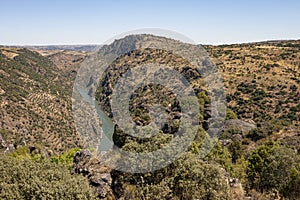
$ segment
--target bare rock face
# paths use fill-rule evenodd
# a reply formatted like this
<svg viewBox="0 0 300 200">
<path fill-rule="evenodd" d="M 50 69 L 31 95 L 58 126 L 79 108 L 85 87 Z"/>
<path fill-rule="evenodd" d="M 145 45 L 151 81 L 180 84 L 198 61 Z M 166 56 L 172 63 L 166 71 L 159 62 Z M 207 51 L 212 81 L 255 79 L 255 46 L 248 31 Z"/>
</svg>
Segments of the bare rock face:
<svg viewBox="0 0 300 200">
<path fill-rule="evenodd" d="M 254 121 L 250 120 L 230 119 L 231 120 L 226 120 L 224 127 L 224 130 L 228 129 L 232 129 L 232 128 L 240 130 L 242 133 L 244 135 L 250 132 L 251 130 L 256 128 L 256 125 Z"/>
<path fill-rule="evenodd" d="M 89 179 L 90 186 L 95 189 L 94 190 L 97 195 L 100 199 L 115 199 L 113 193 L 111 186 L 112 184 L 111 169 L 103 165 L 100 160 L 96 157 L 88 150 L 82 150 L 78 152 L 77 152 L 74 157 L 74 164 L 73 168 L 72 173 L 81 174 Z"/>
</svg>

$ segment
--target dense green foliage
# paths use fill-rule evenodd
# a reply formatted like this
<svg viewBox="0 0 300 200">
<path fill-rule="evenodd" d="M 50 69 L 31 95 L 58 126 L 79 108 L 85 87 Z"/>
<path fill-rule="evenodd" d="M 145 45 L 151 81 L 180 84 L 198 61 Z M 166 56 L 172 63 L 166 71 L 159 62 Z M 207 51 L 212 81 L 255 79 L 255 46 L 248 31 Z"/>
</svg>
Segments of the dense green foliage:
<svg viewBox="0 0 300 200">
<path fill-rule="evenodd" d="M 79 199 L 77 200 L 86 199 L 95 199 L 92 189 L 90 188 L 86 179 L 79 175 L 71 175 L 69 171 L 65 166 L 52 163 L 47 160 L 34 161 L 29 159 L 24 159 L 18 160 L 7 155 L 6 157 L 0 157 L 0 199 Z"/>
<path fill-rule="evenodd" d="M 295 150 L 288 148 L 284 146 L 280 146 L 274 142 L 268 142 L 255 150 L 249 158 L 249 164 L 247 170 L 247 174 L 250 187 L 262 192 L 273 190 L 275 189 L 281 193 L 295 198 L 294 193 L 299 192 L 295 189 L 299 188 L 299 163 L 300 165 L 299 159 Z"/>
<path fill-rule="evenodd" d="M 73 148 L 69 150 L 62 154 L 58 156 L 54 157 L 51 158 L 51 162 L 59 164 L 62 164 L 66 166 L 67 166 L 70 170 L 73 164 L 74 158 L 75 153 L 81 149 L 78 148 Z"/>
<path fill-rule="evenodd" d="M 131 197 L 127 199 L 158 199 L 156 200 L 165 199 L 232 199 L 229 187 L 229 185 L 225 182 L 224 175 L 218 166 L 201 162 L 196 154 L 190 153 L 184 153 L 177 161 L 162 169 L 151 173 L 141 174 L 134 174 L 122 173 L 115 171 L 116 183 L 115 187 L 121 190 L 116 192 L 122 196 Z"/>
</svg>

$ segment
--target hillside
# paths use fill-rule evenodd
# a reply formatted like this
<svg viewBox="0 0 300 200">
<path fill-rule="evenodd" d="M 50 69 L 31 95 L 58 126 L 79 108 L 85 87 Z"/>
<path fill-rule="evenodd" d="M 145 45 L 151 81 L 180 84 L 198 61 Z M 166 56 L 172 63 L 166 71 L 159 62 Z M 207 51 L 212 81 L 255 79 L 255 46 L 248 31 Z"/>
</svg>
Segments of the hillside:
<svg viewBox="0 0 300 200">
<path fill-rule="evenodd" d="M 19 145 L 35 145 L 39 144 L 49 150 L 49 152 L 60 152 L 72 147 L 80 146 L 80 140 L 76 135 L 71 113 L 71 97 L 72 82 L 75 75 L 78 64 L 84 57 L 84 55 L 77 56 L 70 53 L 58 52 L 47 57 L 45 57 L 40 54 L 27 49 L 13 48 L 0 48 L 0 70 L 1 112 L 1 122 L 0 127 L 1 133 L 7 144 L 13 144 L 15 148 Z"/>
<path fill-rule="evenodd" d="M 300 105 L 299 101 L 300 91 L 299 82 L 300 84 L 300 40 L 294 41 L 275 41 L 255 43 L 217 46 L 204 46 L 216 63 L 223 78 L 226 88 L 228 108 L 232 109 L 240 119 L 250 119 L 255 121 L 258 126 L 258 133 L 254 134 L 255 140 L 269 137 L 273 140 L 281 139 L 285 142 L 298 146 L 300 143 L 299 137 Z"/>
<path fill-rule="evenodd" d="M 290 196 L 285 192 L 290 188 L 293 195 L 299 183 L 294 181 L 295 187 L 287 186 L 293 178 L 290 173 L 293 167 L 297 168 L 298 159 L 296 155 L 300 150 L 299 119 L 299 41 L 278 41 L 235 45 L 217 46 L 204 46 L 215 62 L 224 81 L 226 88 L 228 107 L 225 126 L 220 138 L 220 142 L 204 160 L 210 164 L 224 168 L 232 177 L 237 178 L 236 185 L 229 189 L 234 195 L 234 199 L 241 199 L 242 192 L 238 190 L 240 181 L 243 185 L 246 193 L 254 198 L 276 198 L 271 195 Z M 134 38 L 127 37 L 112 44 L 121 52 L 125 49 L 129 52 L 117 58 L 108 68 L 97 89 L 96 97 L 100 105 L 110 117 L 114 116 L 111 110 L 112 95 L 115 91 L 117 80 L 124 76 L 125 72 L 145 63 L 153 63 L 166 64 L 177 70 L 189 80 L 194 80 L 193 89 L 198 92 L 201 112 L 200 118 L 203 129 L 198 130 L 197 137 L 188 151 L 198 155 L 205 133 L 205 122 L 211 113 L 209 95 L 199 75 L 188 62 L 163 50 L 154 50 L 145 48 L 138 42 L 148 40 L 147 35 Z M 191 198 L 198 197 L 195 186 L 189 185 L 188 192 L 180 194 L 176 193 L 177 181 L 172 178 L 177 176 L 173 170 L 179 168 L 175 163 L 158 171 L 142 175 L 143 186 L 139 185 L 140 177 L 128 173 L 114 172 L 114 177 L 119 181 L 117 195 L 123 196 L 129 193 L 139 199 L 141 195 L 148 195 L 152 198 L 156 198 L 154 188 L 163 187 L 162 192 L 171 191 L 167 194 L 163 193 L 158 196 L 163 199 L 170 195 L 171 199 L 182 198 Z M 179 122 L 181 118 L 176 111 L 180 110 L 175 100 L 173 94 L 164 88 L 153 85 L 149 85 L 135 90 L 130 98 L 129 107 L 133 120 L 137 126 L 144 126 L 149 124 L 150 118 L 148 113 L 152 105 L 156 103 L 163 105 L 173 122 Z M 121 149 L 138 153 L 153 151 L 165 146 L 177 136 L 172 134 L 177 131 L 176 124 L 165 123 L 163 130 L 154 137 L 143 139 L 134 138 L 116 125 L 113 137 L 115 144 Z M 141 49 L 130 51 L 134 47 L 126 45 L 129 40 Z M 227 199 L 224 194 L 219 197 L 215 196 L 216 199 Z M 191 179 L 180 177 L 179 180 L 183 182 Z M 276 167 L 281 170 L 281 175 L 276 173 Z M 109 45 L 104 51 L 111 52 Z M 193 163 L 200 168 L 204 166 L 197 163 Z M 199 184 L 197 178 L 193 184 Z M 146 188 L 153 192 L 145 192 Z M 181 173 L 188 173 L 189 169 Z M 300 174 L 297 170 L 296 177 Z M 216 174 L 221 173 L 217 169 Z M 126 165 L 124 160 L 121 164 Z M 193 160 L 193 156 L 188 158 Z"/>
<path fill-rule="evenodd" d="M 299 120 L 299 102 L 300 90 L 299 86 L 300 80 L 300 41 L 283 41 L 281 42 L 276 42 L 254 43 L 237 45 L 215 46 L 208 46 L 207 49 L 217 64 L 223 76 L 226 85 L 227 91 L 228 106 L 234 109 L 238 116 L 244 118 L 251 118 L 257 122 L 277 118 L 295 122 Z"/>
<path fill-rule="evenodd" d="M 84 147 L 82 139 L 76 131 L 72 113 L 72 94 L 73 84 L 80 65 L 89 56 L 90 47 L 73 46 L 37 47 L 24 48 L 16 47 L 0 47 L 0 96 L 1 100 L 0 125 L 0 160 L 6 173 L 11 173 L 8 166 L 15 166 L 16 171 L 22 178 L 23 168 L 29 166 L 33 169 L 39 168 L 43 173 L 49 166 L 51 175 L 43 180 L 43 185 L 47 185 L 47 180 L 52 180 L 57 174 L 66 173 L 72 169 L 72 175 L 59 180 L 64 189 L 75 174 L 79 174 L 73 187 L 80 187 L 79 181 L 85 181 L 82 190 L 71 190 L 70 195 L 80 195 L 83 191 L 89 196 L 91 187 L 99 199 L 245 199 L 299 199 L 300 177 L 300 125 L 300 106 L 299 102 L 300 90 L 300 40 L 288 41 L 274 41 L 244 44 L 214 46 L 208 45 L 204 46 L 211 58 L 215 63 L 222 78 L 226 89 L 227 108 L 226 119 L 220 139 L 206 157 L 199 159 L 203 139 L 207 134 L 209 120 L 212 114 L 210 92 L 201 75 L 187 60 L 173 52 L 160 49 L 151 49 L 151 42 L 143 46 L 141 42 L 156 37 L 149 35 L 127 36 L 102 48 L 96 55 L 103 53 L 119 55 L 108 67 L 102 77 L 98 77 L 96 73 L 88 77 L 86 86 L 88 94 L 95 95 L 98 104 L 110 119 L 114 114 L 110 107 L 117 82 L 128 70 L 134 69 L 139 65 L 151 63 L 167 65 L 181 74 L 190 82 L 199 102 L 199 115 L 192 117 L 200 123 L 196 136 L 188 150 L 174 162 L 156 171 L 133 174 L 113 169 L 103 165 L 102 157 L 94 154 L 93 149 L 78 151 Z M 113 140 L 120 149 L 138 153 L 151 152 L 165 147 L 172 139 L 181 137 L 178 126 L 184 116 L 175 94 L 167 88 L 159 84 L 149 84 L 131 91 L 129 106 L 134 123 L 138 126 L 150 125 L 152 114 L 152 105 L 160 104 L 168 115 L 166 119 L 162 115 L 162 129 L 153 136 L 143 139 L 133 137 L 117 126 L 114 127 Z M 7 198 L 6 194 L 11 197 L 13 193 L 1 191 L 13 191 L 14 183 L 5 185 L 6 189 L 0 184 L 0 197 Z M 19 179 L 11 179 L 5 173 L 1 178 L 17 182 L 19 195 L 29 192 L 19 184 Z M 169 44 L 179 44 L 183 46 L 180 42 L 157 36 L 157 41 L 163 41 Z M 34 174 L 35 178 L 29 181 L 29 185 L 39 181 L 38 174 Z M 129 165 L 130 160 L 118 160 L 117 164 Z M 156 77 L 167 77 L 162 70 Z M 66 166 L 60 171 L 54 171 L 61 165 Z M 96 78 L 100 78 L 100 85 L 95 84 Z M 133 164 L 143 165 L 144 161 Z M 175 80 L 172 85 L 178 86 Z"/>
</svg>

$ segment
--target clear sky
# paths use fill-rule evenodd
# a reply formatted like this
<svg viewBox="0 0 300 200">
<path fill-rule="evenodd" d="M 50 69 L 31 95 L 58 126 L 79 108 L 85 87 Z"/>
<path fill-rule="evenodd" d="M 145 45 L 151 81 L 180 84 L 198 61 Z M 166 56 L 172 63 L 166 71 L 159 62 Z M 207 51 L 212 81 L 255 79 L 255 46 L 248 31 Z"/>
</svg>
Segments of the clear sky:
<svg viewBox="0 0 300 200">
<path fill-rule="evenodd" d="M 296 0 L 219 0 L 193 0 L 189 1 L 165 0 L 141 0 L 137 1 L 129 0 L 109 0 L 105 1 L 95 0 L 84 0 L 80 1 L 72 0 L 0 0 L 0 45 L 31 45 L 54 44 L 100 44 L 118 34 L 136 29 L 147 28 L 159 28 L 166 29 L 178 32 L 201 44 L 217 44 L 234 43 L 280 39 L 300 39 L 300 1 Z"/>
</svg>

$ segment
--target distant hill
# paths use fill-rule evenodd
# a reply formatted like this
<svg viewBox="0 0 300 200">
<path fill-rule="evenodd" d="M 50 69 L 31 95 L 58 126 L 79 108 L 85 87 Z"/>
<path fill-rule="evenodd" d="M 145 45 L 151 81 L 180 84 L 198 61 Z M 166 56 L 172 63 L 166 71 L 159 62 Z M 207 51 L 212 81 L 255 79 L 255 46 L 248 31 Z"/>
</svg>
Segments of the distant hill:
<svg viewBox="0 0 300 200">
<path fill-rule="evenodd" d="M 40 46 L 38 45 L 36 46 L 2 46 L 5 47 L 24 48 L 26 48 L 32 50 L 60 50 L 77 51 L 92 52 L 97 50 L 102 45 L 44 45 Z"/>
</svg>

